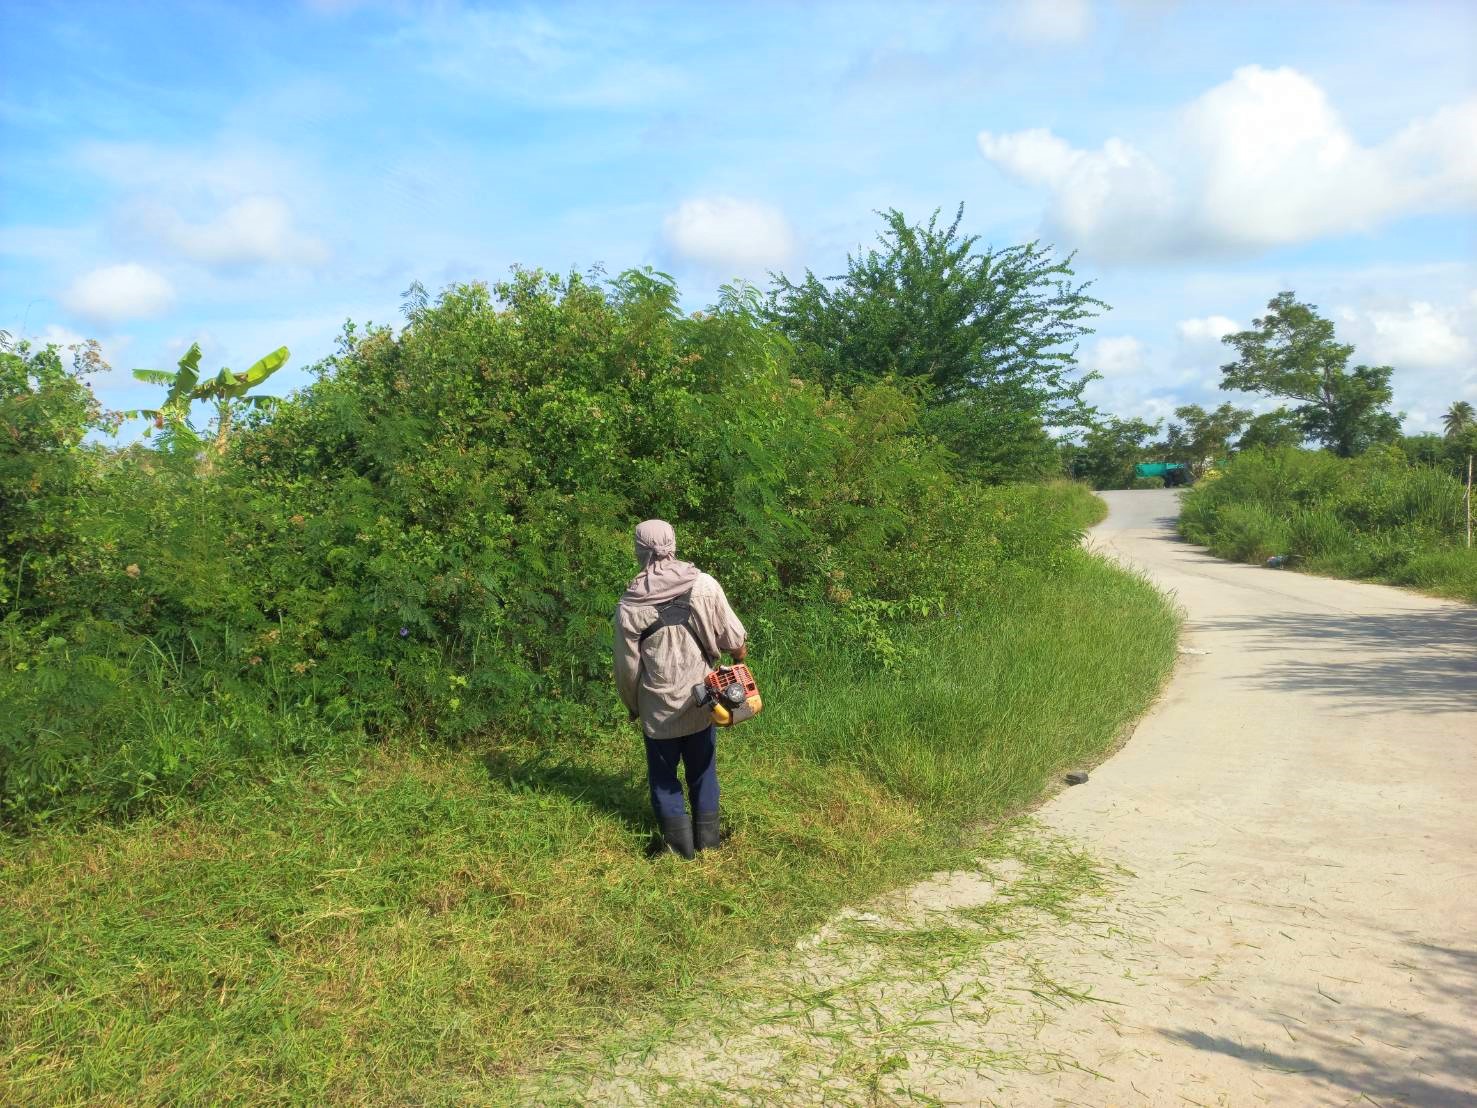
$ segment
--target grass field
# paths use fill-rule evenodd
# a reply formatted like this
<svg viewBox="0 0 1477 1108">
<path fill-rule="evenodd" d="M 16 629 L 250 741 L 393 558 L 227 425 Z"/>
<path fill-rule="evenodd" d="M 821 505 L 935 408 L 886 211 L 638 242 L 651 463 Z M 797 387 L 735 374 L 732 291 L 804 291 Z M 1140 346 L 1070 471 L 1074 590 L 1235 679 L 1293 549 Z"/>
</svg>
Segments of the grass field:
<svg viewBox="0 0 1477 1108">
<path fill-rule="evenodd" d="M 742 956 L 798 935 L 829 912 L 958 857 L 963 825 L 997 818 L 1030 802 L 1061 768 L 1093 760 L 1148 703 L 1171 667 L 1177 618 L 1147 584 L 1083 553 L 1052 574 L 1013 569 L 983 606 L 908 632 L 906 666 L 882 675 L 817 643 L 756 659 L 768 711 L 722 739 L 720 759 L 730 842 L 694 864 L 643 856 L 651 825 L 636 733 L 614 735 L 579 751 L 383 746 L 315 761 L 285 762 L 243 778 L 204 803 L 182 803 L 125 824 L 57 830 L 0 844 L 0 1103 L 264 1102 L 449 1103 L 495 1099 L 520 1070 L 680 998 Z"/>
</svg>

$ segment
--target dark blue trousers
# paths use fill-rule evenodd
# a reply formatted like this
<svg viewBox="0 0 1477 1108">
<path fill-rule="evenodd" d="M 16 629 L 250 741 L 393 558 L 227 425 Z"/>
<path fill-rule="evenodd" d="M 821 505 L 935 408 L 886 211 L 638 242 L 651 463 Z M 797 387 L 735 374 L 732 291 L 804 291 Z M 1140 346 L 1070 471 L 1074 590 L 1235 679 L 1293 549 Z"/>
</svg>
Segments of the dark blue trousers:
<svg viewBox="0 0 1477 1108">
<path fill-rule="evenodd" d="M 711 725 L 703 730 L 680 738 L 654 740 L 646 736 L 645 745 L 652 804 L 659 818 L 666 819 L 683 816 L 687 811 L 678 771 L 679 763 L 684 769 L 693 817 L 716 812 L 719 807 L 719 788 L 716 771 L 715 743 L 715 728 Z"/>
</svg>

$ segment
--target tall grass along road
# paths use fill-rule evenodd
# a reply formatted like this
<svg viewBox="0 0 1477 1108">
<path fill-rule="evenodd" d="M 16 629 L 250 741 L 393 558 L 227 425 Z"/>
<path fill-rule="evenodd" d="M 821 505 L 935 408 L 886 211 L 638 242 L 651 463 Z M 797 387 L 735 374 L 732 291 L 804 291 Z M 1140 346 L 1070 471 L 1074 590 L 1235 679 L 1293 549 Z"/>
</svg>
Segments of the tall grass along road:
<svg viewBox="0 0 1477 1108">
<path fill-rule="evenodd" d="M 1468 545 L 1465 491 L 1457 477 L 1436 467 L 1409 464 L 1397 449 L 1384 448 L 1353 458 L 1341 458 L 1326 452 L 1287 448 L 1237 455 L 1224 470 L 1187 493 L 1180 522 L 1181 533 L 1220 556 L 1259 564 L 1281 555 L 1289 567 L 1337 577 L 1374 580 L 1477 603 L 1477 549 Z"/>
<path fill-rule="evenodd" d="M 1095 544 L 1172 593 L 1188 614 L 1181 663 L 1161 700 L 1122 749 L 1080 786 L 1059 792 L 1009 844 L 989 843 L 975 863 L 835 920 L 783 964 L 756 969 L 749 989 L 734 988 L 748 1026 L 691 1027 L 581 1086 L 624 1102 L 803 1102 L 822 1086 L 828 1102 L 1006 1104 L 1465 1105 L 1477 1102 L 1477 904 L 1471 893 L 1477 831 L 1470 786 L 1477 775 L 1477 609 L 1394 589 L 1226 563 L 1176 538 L 1177 495 L 1166 490 L 1106 493 L 1111 515 L 1094 532 Z"/>
</svg>

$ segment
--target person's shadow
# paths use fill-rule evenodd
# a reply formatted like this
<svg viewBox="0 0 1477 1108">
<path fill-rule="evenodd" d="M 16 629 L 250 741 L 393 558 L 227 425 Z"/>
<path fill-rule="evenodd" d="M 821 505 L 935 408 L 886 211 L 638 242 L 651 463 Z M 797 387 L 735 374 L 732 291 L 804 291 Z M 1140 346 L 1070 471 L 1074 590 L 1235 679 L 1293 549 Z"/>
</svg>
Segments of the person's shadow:
<svg viewBox="0 0 1477 1108">
<path fill-rule="evenodd" d="M 631 777 L 595 769 L 553 751 L 543 752 L 528 758 L 519 758 L 502 751 L 491 751 L 482 758 L 490 779 L 515 788 L 558 792 L 615 817 L 629 830 L 638 835 L 654 832 L 655 824 L 649 793 L 643 785 Z"/>
</svg>

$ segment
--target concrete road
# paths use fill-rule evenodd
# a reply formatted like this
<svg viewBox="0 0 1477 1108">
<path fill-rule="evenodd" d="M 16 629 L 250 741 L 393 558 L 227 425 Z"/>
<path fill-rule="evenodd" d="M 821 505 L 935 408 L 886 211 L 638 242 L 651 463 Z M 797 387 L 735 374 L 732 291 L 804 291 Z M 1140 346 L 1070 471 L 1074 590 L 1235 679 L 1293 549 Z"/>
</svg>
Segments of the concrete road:
<svg viewBox="0 0 1477 1108">
<path fill-rule="evenodd" d="M 1149 575 L 1187 614 L 1181 663 L 1164 696 L 1118 755 L 1042 809 L 1043 821 L 1133 871 L 1121 897 L 1141 907 L 1153 930 L 1125 977 L 1081 966 L 1116 1006 L 1108 1020 L 1077 1010 L 1051 1033 L 1091 1074 L 1074 1071 L 1022 1080 L 1012 1092 L 979 1087 L 978 1094 L 1003 1103 L 1477 1105 L 1477 609 L 1396 589 L 1226 563 L 1176 538 L 1174 491 L 1107 492 L 1110 516 L 1091 536 L 1096 547 Z"/>
</svg>

